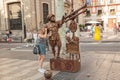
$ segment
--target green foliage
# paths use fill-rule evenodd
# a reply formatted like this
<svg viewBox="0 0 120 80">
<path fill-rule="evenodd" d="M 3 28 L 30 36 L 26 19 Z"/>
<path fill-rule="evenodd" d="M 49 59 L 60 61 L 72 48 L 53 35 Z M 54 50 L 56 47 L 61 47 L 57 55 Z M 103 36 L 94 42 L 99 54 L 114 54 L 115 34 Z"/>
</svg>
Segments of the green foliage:
<svg viewBox="0 0 120 80">
<path fill-rule="evenodd" d="M 81 24 L 79 26 L 80 31 L 85 31 L 85 25 Z"/>
<path fill-rule="evenodd" d="M 81 24 L 79 24 L 79 28 L 83 27 L 84 29 L 85 25 Z"/>
</svg>

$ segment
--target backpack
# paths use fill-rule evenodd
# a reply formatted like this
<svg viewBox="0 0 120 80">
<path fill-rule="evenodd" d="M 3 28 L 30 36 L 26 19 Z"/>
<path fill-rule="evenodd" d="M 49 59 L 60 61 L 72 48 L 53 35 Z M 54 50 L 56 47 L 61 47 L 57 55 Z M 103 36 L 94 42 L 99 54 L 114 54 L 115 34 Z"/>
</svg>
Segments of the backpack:
<svg viewBox="0 0 120 80">
<path fill-rule="evenodd" d="M 33 48 L 33 54 L 38 55 L 36 54 L 40 54 L 40 52 L 39 45 L 35 45 Z"/>
</svg>

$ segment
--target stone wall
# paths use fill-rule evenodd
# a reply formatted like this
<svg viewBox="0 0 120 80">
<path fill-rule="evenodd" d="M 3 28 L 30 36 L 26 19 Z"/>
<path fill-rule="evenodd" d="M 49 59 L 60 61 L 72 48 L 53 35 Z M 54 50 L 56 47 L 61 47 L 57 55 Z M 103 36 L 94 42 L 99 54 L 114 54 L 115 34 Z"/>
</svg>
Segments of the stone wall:
<svg viewBox="0 0 120 80">
<path fill-rule="evenodd" d="M 38 30 L 43 23 L 43 8 L 42 3 L 47 3 L 49 7 L 49 13 L 53 12 L 52 11 L 52 1 L 54 0 L 4 0 L 3 3 L 3 7 L 1 7 L 2 9 L 1 8 L 2 14 L 0 20 L 1 22 L 0 31 L 4 32 L 5 30 L 9 29 L 10 26 L 8 20 L 8 6 L 6 6 L 10 3 L 19 2 L 21 3 L 21 9 L 22 21 L 23 25 L 22 26 L 22 30 L 12 30 L 13 34 L 18 34 L 19 31 L 19 35 L 24 36 L 24 29 L 23 31 L 24 27 L 24 23 L 26 27 L 26 30 L 28 30 L 28 29 L 32 31 L 34 30 Z"/>
</svg>

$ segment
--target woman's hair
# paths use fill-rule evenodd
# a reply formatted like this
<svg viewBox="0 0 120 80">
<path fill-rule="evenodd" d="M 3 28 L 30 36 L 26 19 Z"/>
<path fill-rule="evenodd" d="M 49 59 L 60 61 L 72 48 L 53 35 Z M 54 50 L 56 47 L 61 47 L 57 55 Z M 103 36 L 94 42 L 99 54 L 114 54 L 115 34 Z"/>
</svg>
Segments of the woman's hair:
<svg viewBox="0 0 120 80">
<path fill-rule="evenodd" d="M 44 29 L 43 31 L 44 27 L 41 27 L 38 32 L 38 33 L 43 34 L 45 33 L 45 31 Z"/>
</svg>

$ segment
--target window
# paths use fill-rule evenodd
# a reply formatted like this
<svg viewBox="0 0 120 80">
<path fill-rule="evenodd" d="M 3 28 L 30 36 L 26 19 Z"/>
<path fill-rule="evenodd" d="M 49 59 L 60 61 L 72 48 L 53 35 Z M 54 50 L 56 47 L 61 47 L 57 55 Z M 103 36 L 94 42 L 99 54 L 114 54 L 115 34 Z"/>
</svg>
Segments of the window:
<svg viewBox="0 0 120 80">
<path fill-rule="evenodd" d="M 97 0 L 98 5 L 103 5 L 104 3 L 104 1 L 102 0 Z"/>
<path fill-rule="evenodd" d="M 113 0 L 110 0 L 109 4 L 110 3 L 115 3 L 117 1 Z"/>
<path fill-rule="evenodd" d="M 48 4 L 47 3 L 43 3 L 43 23 L 47 23 L 48 21 L 47 17 L 49 12 L 48 9 Z"/>
<path fill-rule="evenodd" d="M 113 3 L 113 0 L 110 0 L 110 3 Z"/>
<path fill-rule="evenodd" d="M 115 15 L 115 9 L 110 9 L 110 15 Z"/>
<path fill-rule="evenodd" d="M 86 17 L 90 17 L 91 16 L 90 11 L 91 10 L 87 10 L 86 13 Z"/>
<path fill-rule="evenodd" d="M 86 3 L 90 6 L 91 6 L 93 1 L 91 0 L 86 0 Z M 83 0 L 81 1 L 85 3 L 85 0 Z"/>
<path fill-rule="evenodd" d="M 100 16 L 102 15 L 102 10 L 98 10 L 98 11 L 97 15 Z"/>
<path fill-rule="evenodd" d="M 120 3 L 120 0 L 116 0 L 116 3 Z"/>
<path fill-rule="evenodd" d="M 21 9 L 20 2 L 15 2 L 17 3 L 12 3 L 8 4 L 8 17 L 9 29 L 12 30 L 22 30 L 22 22 Z"/>
</svg>

